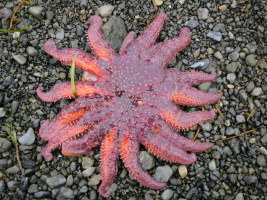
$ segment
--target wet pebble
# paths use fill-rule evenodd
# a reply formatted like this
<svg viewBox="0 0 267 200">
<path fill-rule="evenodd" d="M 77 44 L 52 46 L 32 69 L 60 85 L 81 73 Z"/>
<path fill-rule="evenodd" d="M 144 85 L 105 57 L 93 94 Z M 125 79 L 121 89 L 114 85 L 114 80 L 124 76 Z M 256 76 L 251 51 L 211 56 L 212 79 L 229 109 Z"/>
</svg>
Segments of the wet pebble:
<svg viewBox="0 0 267 200">
<path fill-rule="evenodd" d="M 246 183 L 246 184 L 250 185 L 248 184 L 253 184 L 257 182 L 258 180 L 257 176 L 251 175 L 246 175 L 246 177 L 245 175 L 243 179 Z"/>
<path fill-rule="evenodd" d="M 219 52 L 215 52 L 214 55 L 215 58 L 219 59 L 219 60 L 223 58 L 222 54 Z"/>
<path fill-rule="evenodd" d="M 237 123 L 244 123 L 246 121 L 244 117 L 241 115 L 237 115 L 236 118 Z"/>
<path fill-rule="evenodd" d="M 247 56 L 245 60 L 245 63 L 249 66 L 254 67 L 257 63 L 257 62 L 256 58 L 254 54 L 251 54 Z"/>
<path fill-rule="evenodd" d="M 196 20 L 193 19 L 188 21 L 184 24 L 191 29 L 191 30 L 197 28 L 195 27 L 199 26 L 199 22 Z"/>
<path fill-rule="evenodd" d="M 32 145 L 35 141 L 35 136 L 33 128 L 29 128 L 27 132 L 22 136 L 18 139 L 19 143 L 23 145 Z"/>
<path fill-rule="evenodd" d="M 5 182 L 2 180 L 0 180 L 0 194 L 5 191 L 6 187 Z"/>
<path fill-rule="evenodd" d="M 216 41 L 220 42 L 222 39 L 222 34 L 219 32 L 214 31 L 210 31 L 209 33 L 208 31 L 207 37 L 208 37 Z"/>
<path fill-rule="evenodd" d="M 98 185 L 99 184 L 101 179 L 101 175 L 99 174 L 97 175 L 95 175 L 89 179 L 88 185 L 91 186 Z"/>
<path fill-rule="evenodd" d="M 57 199 L 58 200 L 73 199 L 74 199 L 74 194 L 73 192 L 70 188 L 62 187 L 59 189 L 59 192 L 56 197 Z"/>
<path fill-rule="evenodd" d="M 161 198 L 163 200 L 168 200 L 172 198 L 174 193 L 174 191 L 170 189 L 167 189 L 162 193 Z"/>
<path fill-rule="evenodd" d="M 11 148 L 11 142 L 5 138 L 1 138 L 0 136 L 0 153 L 3 153 L 7 151 Z"/>
<path fill-rule="evenodd" d="M 34 47 L 30 46 L 28 46 L 26 50 L 29 56 L 33 56 L 32 57 L 37 55 L 38 53 L 38 52 Z"/>
<path fill-rule="evenodd" d="M 7 169 L 7 173 L 12 174 L 16 174 L 20 172 L 20 168 L 16 165 L 13 166 L 8 168 Z"/>
<path fill-rule="evenodd" d="M 154 177 L 156 181 L 161 182 L 167 182 L 170 178 L 172 176 L 173 172 L 170 166 L 166 165 L 165 166 L 161 166 L 157 167 L 155 174 L 152 176 Z"/>
<path fill-rule="evenodd" d="M 227 78 L 227 79 L 230 83 L 234 83 L 236 79 L 236 75 L 233 73 L 229 73 L 226 78 Z"/>
<path fill-rule="evenodd" d="M 152 169 L 155 165 L 155 159 L 153 155 L 146 151 L 141 151 L 140 154 L 140 163 L 143 169 L 146 170 Z"/>
<path fill-rule="evenodd" d="M 54 189 L 62 186 L 65 185 L 66 181 L 66 179 L 63 175 L 59 174 L 49 178 L 47 178 L 46 183 L 51 189 Z"/>
<path fill-rule="evenodd" d="M 83 169 L 86 169 L 93 166 L 94 162 L 94 160 L 92 158 L 88 157 L 83 157 L 82 160 L 82 165 Z"/>
<path fill-rule="evenodd" d="M 208 165 L 210 170 L 212 171 L 216 170 L 216 165 L 215 160 L 211 160 L 209 163 L 209 165 Z"/>
<path fill-rule="evenodd" d="M 14 60 L 21 65 L 24 65 L 25 64 L 27 60 L 26 59 L 23 55 L 13 55 Z"/>
<path fill-rule="evenodd" d="M 251 95 L 254 96 L 260 96 L 261 95 L 263 91 L 262 92 L 262 88 L 258 87 L 256 87 L 252 90 Z"/>
<path fill-rule="evenodd" d="M 51 193 L 50 191 L 39 191 L 35 193 L 34 192 L 34 197 L 38 199 L 49 198 L 50 198 L 52 194 Z"/>
<path fill-rule="evenodd" d="M 83 177 L 87 178 L 91 176 L 94 172 L 95 171 L 95 167 L 90 167 L 86 168 L 83 172 L 82 171 Z"/>
<path fill-rule="evenodd" d="M 98 11 L 100 15 L 100 16 L 105 17 L 107 17 L 111 15 L 114 9 L 114 6 L 110 5 L 103 5 L 105 6 L 100 6 L 102 7 L 98 8 Z"/>
<path fill-rule="evenodd" d="M 263 155 L 259 155 L 257 158 L 257 164 L 262 167 L 266 167 L 267 165 L 267 161 L 265 156 Z"/>
<path fill-rule="evenodd" d="M 64 39 L 65 33 L 64 29 L 60 29 L 56 34 L 56 38 L 59 40 L 60 40 Z"/>
<path fill-rule="evenodd" d="M 188 173 L 187 168 L 185 165 L 180 165 L 178 168 L 179 176 L 180 174 L 181 178 L 185 178 L 186 177 Z"/>
</svg>

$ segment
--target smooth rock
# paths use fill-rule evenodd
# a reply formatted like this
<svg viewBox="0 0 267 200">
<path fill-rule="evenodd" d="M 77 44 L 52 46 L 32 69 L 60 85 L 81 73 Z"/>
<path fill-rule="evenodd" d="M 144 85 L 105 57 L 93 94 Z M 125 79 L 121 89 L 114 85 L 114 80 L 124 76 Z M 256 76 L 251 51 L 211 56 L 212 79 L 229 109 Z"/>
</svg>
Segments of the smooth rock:
<svg viewBox="0 0 267 200">
<path fill-rule="evenodd" d="M 226 78 L 230 83 L 234 83 L 236 79 L 236 75 L 233 73 L 229 73 Z"/>
<path fill-rule="evenodd" d="M 9 21 L 13 13 L 12 10 L 11 10 L 7 8 L 4 8 L 0 9 L 0 15 L 2 26 L 3 29 L 7 29 L 9 26 Z"/>
<path fill-rule="evenodd" d="M 57 199 L 58 200 L 74 199 L 74 193 L 70 188 L 62 187 L 59 189 L 59 192 L 56 197 Z"/>
<path fill-rule="evenodd" d="M 99 174 L 97 175 L 93 175 L 95 176 L 91 177 L 88 183 L 89 186 L 94 186 L 99 184 L 101 179 L 101 175 Z"/>
<path fill-rule="evenodd" d="M 64 39 L 64 35 L 65 35 L 64 29 L 60 29 L 56 34 L 56 37 L 59 41 L 60 40 Z"/>
<path fill-rule="evenodd" d="M 1 118 L 5 117 L 6 113 L 6 111 L 4 110 L 5 109 L 1 107 L 0 110 L 0 118 Z"/>
<path fill-rule="evenodd" d="M 26 62 L 27 61 L 25 57 L 21 55 L 13 55 L 14 60 L 21 65 L 24 65 Z"/>
<path fill-rule="evenodd" d="M 244 123 L 246 121 L 244 117 L 241 115 L 237 115 L 236 118 L 237 123 Z"/>
<path fill-rule="evenodd" d="M 172 176 L 173 172 L 170 166 L 166 165 L 165 166 L 161 166 L 157 167 L 155 174 L 152 176 L 154 177 L 156 181 L 161 182 L 167 182 L 170 178 Z"/>
<path fill-rule="evenodd" d="M 94 162 L 94 160 L 92 158 L 88 157 L 82 157 L 82 165 L 83 169 L 86 169 L 93 166 Z"/>
<path fill-rule="evenodd" d="M 5 191 L 6 187 L 5 182 L 2 180 L 0 180 L 0 195 Z"/>
<path fill-rule="evenodd" d="M 267 149 L 264 147 L 260 147 L 260 151 L 263 155 L 267 156 Z"/>
<path fill-rule="evenodd" d="M 228 56 L 229 59 L 233 61 L 237 61 L 239 57 L 239 53 L 234 51 L 235 52 L 230 53 Z"/>
<path fill-rule="evenodd" d="M 169 200 L 173 197 L 174 191 L 171 190 L 171 189 L 167 189 L 162 193 L 161 198 L 163 200 Z"/>
<path fill-rule="evenodd" d="M 219 60 L 223 58 L 222 54 L 219 52 L 215 52 L 214 55 L 214 57 L 218 59 Z"/>
<path fill-rule="evenodd" d="M 46 191 L 39 191 L 35 193 L 34 192 L 34 197 L 38 199 L 49 198 L 50 198 L 52 194 L 50 193 L 52 192 Z"/>
<path fill-rule="evenodd" d="M 53 19 L 55 15 L 54 11 L 46 11 L 46 19 L 48 20 L 52 20 Z"/>
<path fill-rule="evenodd" d="M 139 159 L 142 168 L 145 170 L 147 170 L 152 169 L 155 165 L 155 159 L 153 155 L 146 151 L 141 151 L 140 154 L 140 161 Z"/>
<path fill-rule="evenodd" d="M 209 33 L 208 31 L 207 37 L 208 37 L 216 41 L 220 42 L 222 39 L 222 34 L 219 32 L 214 31 L 210 31 Z"/>
<path fill-rule="evenodd" d="M 257 164 L 262 167 L 266 167 L 267 165 L 267 160 L 265 156 L 263 155 L 259 155 L 257 158 Z"/>
<path fill-rule="evenodd" d="M 184 24 L 191 29 L 191 30 L 197 27 L 198 25 L 199 27 L 199 22 L 196 20 L 192 19 L 188 21 Z"/>
<path fill-rule="evenodd" d="M 33 57 L 37 55 L 38 53 L 38 52 L 34 47 L 30 46 L 28 46 L 26 50 L 28 54 L 28 55 Z"/>
<path fill-rule="evenodd" d="M 46 183 L 46 184 L 52 189 L 58 188 L 64 185 L 65 185 L 66 181 L 66 179 L 63 175 L 59 174 L 49 178 L 47 178 Z"/>
<path fill-rule="evenodd" d="M 252 90 L 251 95 L 254 96 L 260 96 L 261 95 L 263 91 L 262 88 L 258 87 L 256 87 Z"/>
<path fill-rule="evenodd" d="M 187 168 L 185 165 L 180 165 L 178 168 L 179 176 L 180 174 L 181 178 L 185 178 L 186 177 L 188 173 Z"/>
<path fill-rule="evenodd" d="M 91 176 L 94 172 L 96 168 L 94 167 L 89 167 L 82 172 L 83 176 L 83 177 L 87 178 Z"/>
<path fill-rule="evenodd" d="M 245 175 L 243 179 L 246 183 L 246 184 L 250 185 L 248 184 L 253 184 L 257 182 L 258 180 L 257 176 L 251 175 L 246 175 L 246 177 Z"/>
<path fill-rule="evenodd" d="M 216 165 L 215 160 L 211 160 L 208 165 L 210 170 L 212 171 L 216 170 Z"/>
<path fill-rule="evenodd" d="M 256 66 L 257 62 L 256 58 L 254 54 L 252 54 L 248 55 L 245 59 L 245 63 L 249 66 L 253 67 Z"/>
<path fill-rule="evenodd" d="M 209 10 L 206 8 L 199 8 L 197 11 L 199 21 L 200 20 L 206 20 L 208 18 Z"/>
<path fill-rule="evenodd" d="M 238 193 L 235 198 L 234 200 L 244 200 L 244 198 L 243 193 Z"/>
<path fill-rule="evenodd" d="M 14 114 L 17 112 L 19 106 L 19 102 L 17 101 L 12 101 L 11 106 L 11 113 Z"/>
<path fill-rule="evenodd" d="M 39 20 L 42 20 L 43 18 L 42 12 L 43 8 L 42 6 L 33 6 L 28 9 L 30 10 L 28 10 L 31 15 Z"/>
<path fill-rule="evenodd" d="M 106 41 L 118 52 L 124 39 L 127 34 L 127 33 L 123 20 L 119 17 L 115 16 L 111 16 L 109 20 L 104 24 L 102 30 L 104 34 L 105 38 Z"/>
<path fill-rule="evenodd" d="M 13 166 L 8 168 L 7 169 L 7 173 L 10 174 L 16 174 L 20 172 L 20 168 L 16 165 Z"/>
<path fill-rule="evenodd" d="M 100 6 L 102 7 L 98 8 L 98 11 L 101 17 L 107 17 L 111 15 L 114 9 L 114 6 L 110 5 L 103 5 L 105 6 Z"/>
<path fill-rule="evenodd" d="M 0 153 L 3 153 L 9 150 L 11 146 L 11 142 L 5 138 L 1 138 L 0 136 Z"/>
<path fill-rule="evenodd" d="M 18 139 L 19 143 L 23 145 L 32 145 L 35 141 L 35 136 L 33 128 L 29 128 L 27 132 L 22 136 Z"/>
</svg>

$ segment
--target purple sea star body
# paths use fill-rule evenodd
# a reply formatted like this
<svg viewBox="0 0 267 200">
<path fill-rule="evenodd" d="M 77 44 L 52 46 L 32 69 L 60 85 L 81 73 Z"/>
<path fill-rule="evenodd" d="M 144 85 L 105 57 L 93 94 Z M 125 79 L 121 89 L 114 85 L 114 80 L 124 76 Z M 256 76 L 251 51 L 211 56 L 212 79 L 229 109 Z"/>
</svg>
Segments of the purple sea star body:
<svg viewBox="0 0 267 200">
<path fill-rule="evenodd" d="M 141 35 L 136 38 L 135 33 L 131 32 L 126 36 L 119 53 L 115 52 L 104 39 L 101 32 L 102 18 L 96 15 L 90 18 L 90 27 L 88 31 L 88 40 L 95 56 L 78 49 L 68 49 L 60 50 L 56 48 L 54 41 L 49 40 L 44 45 L 44 51 L 64 64 L 70 65 L 74 59 L 76 66 L 86 71 L 84 75 L 86 81 L 79 81 L 75 83 L 77 93 L 79 97 L 67 106 L 51 121 L 47 120 L 40 128 L 40 137 L 48 142 L 41 152 L 46 161 L 54 159 L 51 153 L 57 147 L 62 145 L 62 154 L 72 156 L 87 154 L 92 155 L 92 148 L 101 145 L 100 162 L 100 170 L 102 181 L 98 191 L 102 197 L 110 197 L 109 188 L 113 182 L 118 172 L 118 159 L 121 157 L 127 169 L 139 183 L 153 189 L 159 189 L 165 187 L 165 183 L 158 182 L 145 171 L 141 167 L 139 163 L 139 145 L 141 144 L 151 152 L 162 159 L 175 163 L 190 164 L 196 161 L 196 152 L 201 152 L 212 147 L 213 143 L 202 143 L 188 139 L 177 134 L 176 130 L 188 129 L 208 120 L 212 120 L 215 116 L 214 110 L 206 111 L 184 112 L 175 104 L 195 106 L 200 106 L 217 102 L 220 98 L 221 94 L 213 94 L 198 90 L 192 86 L 200 83 L 213 81 L 216 77 L 216 73 L 208 74 L 201 72 L 181 72 L 176 69 L 167 69 L 168 64 L 176 54 L 188 45 L 190 41 L 190 30 L 186 28 L 181 29 L 179 37 L 156 44 L 154 44 L 167 17 L 164 13 L 160 13 Z M 45 93 L 40 86 L 37 90 L 37 94 L 43 101 L 54 102 L 62 98 L 74 98 L 69 81 L 56 84 L 51 90 Z"/>
</svg>

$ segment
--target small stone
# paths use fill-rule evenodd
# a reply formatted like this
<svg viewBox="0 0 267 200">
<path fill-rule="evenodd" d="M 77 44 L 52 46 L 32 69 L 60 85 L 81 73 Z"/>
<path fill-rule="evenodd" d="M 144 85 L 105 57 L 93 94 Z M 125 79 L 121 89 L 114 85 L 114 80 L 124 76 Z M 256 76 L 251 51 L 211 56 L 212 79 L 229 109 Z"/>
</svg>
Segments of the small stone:
<svg viewBox="0 0 267 200">
<path fill-rule="evenodd" d="M 13 166 L 8 168 L 7 171 L 8 174 L 16 174 L 20 172 L 20 168 L 16 165 Z"/>
<path fill-rule="evenodd" d="M 252 67 L 256 66 L 257 62 L 257 61 L 254 54 L 252 54 L 248 55 L 245 59 L 245 62 L 247 65 Z"/>
<path fill-rule="evenodd" d="M 166 165 L 165 166 L 161 166 L 157 167 L 155 174 L 152 176 L 154 177 L 156 181 L 161 182 L 167 182 L 170 178 L 172 176 L 173 172 L 170 166 Z"/>
<path fill-rule="evenodd" d="M 0 110 L 0 118 L 1 118 L 5 117 L 6 113 L 6 111 L 4 110 L 5 109 L 1 107 Z"/>
<path fill-rule="evenodd" d="M 100 6 L 102 7 L 98 8 L 98 11 L 101 17 L 107 17 L 111 15 L 114 9 L 114 6 L 110 5 L 103 5 L 105 6 Z"/>
<path fill-rule="evenodd" d="M 199 89 L 204 91 L 208 91 L 211 85 L 211 82 L 205 82 L 198 85 L 198 87 Z"/>
<path fill-rule="evenodd" d="M 18 139 L 19 143 L 23 145 L 32 145 L 35 141 L 35 136 L 33 128 L 29 128 L 27 132 L 22 136 Z"/>
<path fill-rule="evenodd" d="M 38 199 L 49 198 L 50 198 L 52 194 L 50 193 L 52 192 L 46 191 L 39 191 L 35 193 L 34 192 L 34 197 Z"/>
<path fill-rule="evenodd" d="M 20 182 L 18 181 L 9 181 L 7 184 L 8 189 L 12 191 L 14 191 L 20 186 Z"/>
<path fill-rule="evenodd" d="M 42 12 L 43 8 L 42 6 L 32 6 L 34 7 L 30 7 L 29 10 L 28 10 L 31 15 L 39 20 L 42 20 L 43 18 Z"/>
<path fill-rule="evenodd" d="M 87 169 L 88 167 L 92 167 L 94 163 L 94 160 L 92 158 L 88 157 L 83 157 L 82 160 L 82 165 L 83 169 Z"/>
<path fill-rule="evenodd" d="M 179 4 L 183 5 L 185 2 L 185 0 L 179 0 L 179 2 L 178 0 Z"/>
<path fill-rule="evenodd" d="M 214 57 L 218 59 L 219 60 L 223 58 L 222 54 L 219 52 L 215 52 Z"/>
<path fill-rule="evenodd" d="M 0 153 L 3 153 L 9 150 L 11 146 L 11 142 L 5 138 L 1 138 L 0 136 Z"/>
<path fill-rule="evenodd" d="M 73 192 L 70 188 L 62 187 L 59 189 L 59 191 L 56 197 L 57 200 L 74 199 L 74 194 Z"/>
<path fill-rule="evenodd" d="M 256 87 L 252 90 L 251 95 L 254 96 L 260 96 L 261 95 L 263 91 L 262 92 L 262 88 L 258 87 Z"/>
<path fill-rule="evenodd" d="M 59 40 L 65 39 L 64 38 L 64 34 L 65 36 L 64 29 L 60 29 L 56 34 L 56 38 Z"/>
<path fill-rule="evenodd" d="M 212 124 L 208 122 L 204 123 L 200 125 L 203 130 L 203 131 L 207 131 L 208 132 L 212 130 Z"/>
<path fill-rule="evenodd" d="M 260 151 L 263 155 L 267 156 L 267 149 L 264 147 L 260 147 Z"/>
<path fill-rule="evenodd" d="M 219 32 L 214 31 L 210 31 L 209 33 L 208 31 L 207 37 L 208 37 L 216 41 L 220 42 L 222 39 L 222 34 Z"/>
<path fill-rule="evenodd" d="M 215 160 L 211 160 L 213 161 L 210 161 L 208 165 L 210 170 L 212 171 L 216 170 L 216 165 Z"/>
<path fill-rule="evenodd" d="M 92 177 L 90 179 L 88 183 L 89 186 L 94 186 L 99 184 L 101 179 L 101 175 L 99 174 L 100 175 L 95 175 Z"/>
<path fill-rule="evenodd" d="M 11 106 L 11 113 L 14 114 L 17 112 L 19 106 L 19 102 L 15 101 L 12 101 Z"/>
<path fill-rule="evenodd" d="M 87 178 L 91 176 L 94 172 L 95 171 L 95 167 L 89 167 L 82 172 L 83 176 L 83 177 Z"/>
<path fill-rule="evenodd" d="M 25 57 L 21 55 L 13 55 L 14 60 L 21 65 L 24 65 L 26 62 L 27 61 Z"/>
<path fill-rule="evenodd" d="M 196 20 L 192 19 L 188 21 L 184 24 L 191 29 L 193 29 L 197 27 L 198 25 L 199 27 L 199 22 Z"/>
<path fill-rule="evenodd" d="M 52 20 L 53 19 L 55 15 L 54 11 L 46 11 L 46 19 L 48 20 Z"/>
<path fill-rule="evenodd" d="M 247 185 L 248 184 L 249 186 L 249 184 L 253 184 L 257 182 L 258 180 L 257 176 L 251 175 L 245 175 L 247 176 L 243 176 L 245 177 L 243 178 Z"/>
<path fill-rule="evenodd" d="M 155 165 L 155 159 L 153 155 L 146 151 L 141 151 L 140 154 L 140 162 L 141 166 L 144 170 L 148 170 L 153 168 Z"/>
<path fill-rule="evenodd" d="M 185 178 L 186 177 L 188 173 L 187 169 L 185 165 L 180 165 L 178 169 L 179 175 L 182 177 L 180 178 Z"/>
<path fill-rule="evenodd" d="M 209 10 L 206 8 L 199 8 L 197 11 L 199 21 L 200 20 L 206 20 L 208 18 Z"/>
<path fill-rule="evenodd" d="M 161 196 L 162 200 L 168 200 L 172 198 L 174 193 L 171 189 L 166 189 L 162 194 Z"/>
<path fill-rule="evenodd" d="M 47 178 L 46 183 L 46 184 L 52 189 L 58 188 L 64 185 L 65 185 L 66 181 L 66 179 L 63 175 L 59 174 L 49 178 Z"/>
<path fill-rule="evenodd" d="M 257 159 L 257 164 L 262 167 L 266 167 L 267 165 L 267 161 L 265 156 L 263 155 L 259 155 Z"/>
<path fill-rule="evenodd" d="M 38 185 L 36 184 L 31 184 L 28 189 L 28 193 L 32 194 L 38 192 Z"/>
<path fill-rule="evenodd" d="M 33 57 L 37 55 L 38 53 L 38 52 L 34 47 L 30 46 L 28 46 L 26 50 L 28 54 L 28 55 Z"/>
<path fill-rule="evenodd" d="M 219 5 L 219 10 L 224 12 L 225 11 L 227 10 L 227 6 L 225 5 L 221 5 L 220 7 Z"/>
<path fill-rule="evenodd" d="M 228 57 L 229 59 L 233 61 L 237 61 L 239 57 L 239 53 L 234 51 L 235 52 L 230 53 Z"/>
<path fill-rule="evenodd" d="M 236 118 L 237 123 L 244 123 L 246 121 L 244 117 L 241 115 L 237 115 Z"/>
<path fill-rule="evenodd" d="M 236 8 L 237 4 L 237 1 L 235 0 L 233 0 L 231 6 L 232 8 Z"/>
<path fill-rule="evenodd" d="M 243 193 L 238 193 L 235 198 L 234 200 L 244 200 L 244 198 Z"/>
<path fill-rule="evenodd" d="M 6 8 L 2 8 L 1 10 L 0 8 L 0 16 L 2 24 L 2 28 L 5 29 L 7 29 L 9 25 L 9 21 L 11 17 L 13 12 L 12 11 L 12 10 Z"/>
<path fill-rule="evenodd" d="M 163 4 L 163 0 L 155 0 L 155 2 L 157 6 L 161 6 Z"/>
<path fill-rule="evenodd" d="M 226 70 L 229 72 L 234 73 L 237 71 L 237 66 L 238 68 L 237 63 L 238 62 L 232 62 L 226 66 Z"/>
<path fill-rule="evenodd" d="M 236 79 L 236 75 L 233 73 L 229 73 L 226 78 L 230 83 L 234 83 Z"/>
<path fill-rule="evenodd" d="M 6 187 L 5 182 L 2 180 L 0 180 L 0 194 L 1 194 L 5 191 Z"/>
</svg>

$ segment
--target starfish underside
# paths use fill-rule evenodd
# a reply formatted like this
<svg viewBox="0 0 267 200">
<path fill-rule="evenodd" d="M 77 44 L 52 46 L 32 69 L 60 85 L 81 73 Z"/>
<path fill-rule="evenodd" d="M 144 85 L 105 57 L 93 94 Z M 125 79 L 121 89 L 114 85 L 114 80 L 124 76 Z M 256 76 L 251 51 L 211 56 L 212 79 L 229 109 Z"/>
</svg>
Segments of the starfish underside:
<svg viewBox="0 0 267 200">
<path fill-rule="evenodd" d="M 60 50 L 56 48 L 54 41 L 50 40 L 44 43 L 44 51 L 63 64 L 70 65 L 74 59 L 76 66 L 84 71 L 84 81 L 79 81 L 75 83 L 77 93 L 79 97 L 67 106 L 51 121 L 47 120 L 40 128 L 40 137 L 48 142 L 41 152 L 46 161 L 54 159 L 51 153 L 57 147 L 62 146 L 62 153 L 67 156 L 74 156 L 86 154 L 92 155 L 92 148 L 101 145 L 100 161 L 100 170 L 102 181 L 98 191 L 102 197 L 110 197 L 109 188 L 113 182 L 118 172 L 118 159 L 120 155 L 128 170 L 138 182 L 152 189 L 159 189 L 165 187 L 165 183 L 158 182 L 145 171 L 141 167 L 139 163 L 139 145 L 141 144 L 156 156 L 171 162 L 185 164 L 190 164 L 196 161 L 196 152 L 201 152 L 212 147 L 213 143 L 202 143 L 185 138 L 177 134 L 176 130 L 185 130 L 205 121 L 215 119 L 215 110 L 204 111 L 184 112 L 175 105 L 201 106 L 214 103 L 220 99 L 221 95 L 208 93 L 197 89 L 192 86 L 201 83 L 216 80 L 216 73 L 208 74 L 201 72 L 181 72 L 176 69 L 167 69 L 168 64 L 176 54 L 188 45 L 190 41 L 190 30 L 186 27 L 181 29 L 179 37 L 156 44 L 154 44 L 167 17 L 164 13 L 160 13 L 141 35 L 136 38 L 135 32 L 130 32 L 126 37 L 118 54 L 105 40 L 101 32 L 102 18 L 96 15 L 89 18 L 88 42 L 96 55 L 91 55 L 84 51 L 77 49 L 68 49 Z M 45 93 L 40 86 L 37 90 L 37 94 L 45 102 L 55 102 L 62 98 L 74 98 L 70 82 L 57 83 L 51 90 Z"/>
</svg>

